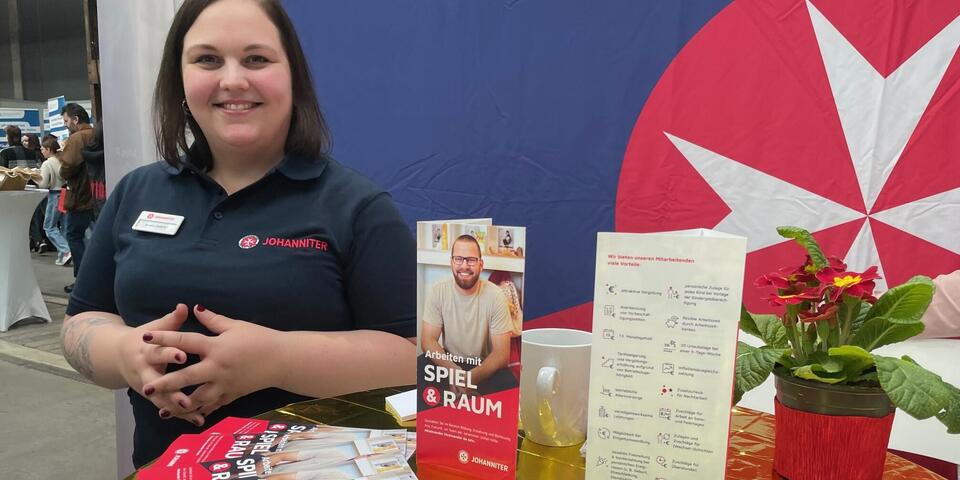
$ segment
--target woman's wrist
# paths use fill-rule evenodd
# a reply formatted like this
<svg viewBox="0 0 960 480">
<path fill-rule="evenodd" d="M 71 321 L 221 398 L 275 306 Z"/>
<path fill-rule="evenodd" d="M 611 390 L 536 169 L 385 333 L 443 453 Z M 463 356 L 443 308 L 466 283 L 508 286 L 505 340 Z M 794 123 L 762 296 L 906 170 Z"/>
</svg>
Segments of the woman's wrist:
<svg viewBox="0 0 960 480">
<path fill-rule="evenodd" d="M 119 326 L 113 343 L 114 348 L 108 350 L 112 358 L 109 359 L 109 364 L 117 366 L 118 372 L 124 379 L 128 386 L 135 388 L 136 386 L 130 384 L 126 374 L 126 369 L 129 362 L 126 360 L 129 356 L 125 349 L 133 348 L 131 342 L 137 339 L 130 340 L 132 336 L 138 335 L 142 343 L 142 334 L 136 333 L 136 327 L 124 326 Z"/>
<path fill-rule="evenodd" d="M 311 332 L 291 332 L 274 330 L 270 340 L 270 351 L 275 352 L 275 361 L 265 362 L 271 367 L 267 374 L 270 386 L 287 391 L 296 391 L 296 386 L 292 382 L 296 381 L 296 376 L 310 370 L 303 365 L 302 357 L 299 352 L 303 343 L 308 343 L 318 349 L 322 348 L 321 342 L 320 335 L 316 335 Z M 303 337 L 311 337 L 306 339 Z"/>
</svg>

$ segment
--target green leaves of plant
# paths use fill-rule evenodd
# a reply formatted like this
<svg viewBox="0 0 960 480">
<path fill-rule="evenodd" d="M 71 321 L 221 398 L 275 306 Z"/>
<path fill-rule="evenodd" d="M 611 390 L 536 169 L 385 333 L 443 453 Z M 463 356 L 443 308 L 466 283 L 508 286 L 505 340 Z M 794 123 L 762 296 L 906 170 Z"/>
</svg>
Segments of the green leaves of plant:
<svg viewBox="0 0 960 480">
<path fill-rule="evenodd" d="M 931 279 L 924 276 L 915 276 L 905 283 L 892 288 L 882 295 L 866 314 L 865 323 L 874 318 L 884 318 L 893 323 L 913 323 L 918 322 L 929 305 L 933 295 L 935 287 Z"/>
<path fill-rule="evenodd" d="M 960 389 L 944 382 L 940 376 L 928 371 L 906 356 L 899 359 L 890 357 L 875 356 L 863 349 L 855 346 L 844 346 L 830 349 L 828 353 L 818 352 L 811 356 L 812 363 L 792 369 L 793 374 L 797 377 L 829 384 L 870 379 L 876 378 L 895 406 L 917 419 L 925 419 L 935 417 L 943 423 L 950 434 L 960 434 Z M 740 375 L 738 358 L 738 376 Z M 876 371 L 871 370 L 876 365 Z"/>
<path fill-rule="evenodd" d="M 799 378 L 830 384 L 855 381 L 861 378 L 864 371 L 874 366 L 874 360 L 872 355 L 864 349 L 854 346 L 844 346 L 832 348 L 827 352 L 816 352 L 809 357 L 812 363 L 797 367 L 792 369 L 793 375 Z"/>
<path fill-rule="evenodd" d="M 777 232 L 783 237 L 795 240 L 800 245 L 805 248 L 811 259 L 812 264 L 818 271 L 828 264 L 827 259 L 821 250 L 818 244 L 810 233 L 806 230 L 798 227 L 783 226 L 777 228 Z"/>
<path fill-rule="evenodd" d="M 740 329 L 764 341 L 765 344 L 772 347 L 781 348 L 788 347 L 786 328 L 777 316 L 773 315 L 751 314 L 743 305 L 741 308 Z"/>
<path fill-rule="evenodd" d="M 882 346 L 903 341 L 923 332 L 924 326 L 920 319 L 931 301 L 934 291 L 934 285 L 928 277 L 915 276 L 906 283 L 888 290 L 863 316 L 863 323 L 855 328 L 855 333 L 850 343 L 870 351 Z"/>
<path fill-rule="evenodd" d="M 758 348 L 739 342 L 736 363 L 735 402 L 739 402 L 743 394 L 763 383 L 778 363 L 799 378 L 831 384 L 870 382 L 879 383 L 895 406 L 919 420 L 935 417 L 943 423 L 951 434 L 960 434 L 960 389 L 943 381 L 941 377 L 925 369 L 908 357 L 896 358 L 871 355 L 871 351 L 882 346 L 903 341 L 924 331 L 921 319 L 933 297 L 935 286 L 929 277 L 915 276 L 904 284 L 891 288 L 872 305 L 857 297 L 847 295 L 837 309 L 826 300 L 786 306 L 787 327 L 775 315 L 754 315 L 741 308 L 740 329 L 764 341 L 766 346 Z M 806 250 L 810 260 L 804 271 L 812 274 L 828 266 L 828 260 L 809 231 L 796 227 L 784 226 L 776 229 L 781 236 L 795 241 Z M 798 321 L 798 309 L 803 308 L 805 312 L 819 312 L 828 307 L 837 311 L 836 317 L 816 323 Z M 816 286 L 820 282 L 810 281 L 808 286 Z M 805 315 L 806 319 L 814 321 L 818 319 Z"/>
<path fill-rule="evenodd" d="M 843 346 L 829 349 L 829 356 L 843 364 L 845 377 L 849 380 L 853 380 L 859 377 L 863 371 L 875 365 L 874 357 L 867 351 L 859 347 L 850 345 Z"/>
<path fill-rule="evenodd" d="M 950 386 L 953 393 L 953 398 L 944 412 L 937 414 L 937 418 L 948 427 L 948 433 L 955 434 L 960 434 L 960 389 Z"/>
<path fill-rule="evenodd" d="M 960 392 L 954 387 L 943 381 L 941 377 L 923 368 L 905 356 L 901 359 L 879 356 L 874 356 L 877 367 L 879 381 L 895 406 L 918 419 L 925 419 L 936 416 L 947 425 L 950 433 L 960 433 L 960 414 L 957 410 L 960 399 Z"/>
<path fill-rule="evenodd" d="M 883 317 L 878 317 L 865 322 L 856 333 L 850 343 L 853 345 L 861 347 L 868 351 L 871 351 L 882 346 L 903 341 L 922 333 L 924 329 L 924 325 L 919 322 L 902 324 L 894 323 Z"/>
<path fill-rule="evenodd" d="M 865 322 L 867 314 L 872 306 L 866 302 L 859 302 L 859 310 L 856 317 L 853 321 L 851 331 L 856 332 Z"/>
<path fill-rule="evenodd" d="M 734 404 L 738 403 L 744 393 L 762 384 L 771 373 L 777 361 L 787 353 L 790 349 L 765 346 L 759 348 L 751 346 L 743 342 L 738 342 L 738 350 L 735 367 L 736 376 Z"/>
<path fill-rule="evenodd" d="M 824 363 L 818 363 L 806 365 L 793 369 L 793 375 L 802 379 L 815 381 L 828 384 L 834 384 L 844 382 L 847 378 L 838 371 L 843 369 L 837 362 L 828 362 Z M 838 370 L 834 372 L 828 370 Z"/>
</svg>

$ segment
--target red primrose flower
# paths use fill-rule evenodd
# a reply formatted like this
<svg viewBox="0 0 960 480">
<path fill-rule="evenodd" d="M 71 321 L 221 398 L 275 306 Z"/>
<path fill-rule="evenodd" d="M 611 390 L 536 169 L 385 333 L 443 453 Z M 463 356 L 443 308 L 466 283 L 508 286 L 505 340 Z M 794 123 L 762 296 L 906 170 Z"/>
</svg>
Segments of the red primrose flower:
<svg viewBox="0 0 960 480">
<path fill-rule="evenodd" d="M 882 278 L 877 273 L 878 269 L 875 265 L 860 273 L 826 268 L 817 274 L 817 279 L 821 282 L 820 292 L 828 291 L 827 302 L 837 302 L 844 294 L 853 297 L 862 299 L 871 303 L 876 301 L 872 294 L 875 287 L 874 280 Z"/>
</svg>

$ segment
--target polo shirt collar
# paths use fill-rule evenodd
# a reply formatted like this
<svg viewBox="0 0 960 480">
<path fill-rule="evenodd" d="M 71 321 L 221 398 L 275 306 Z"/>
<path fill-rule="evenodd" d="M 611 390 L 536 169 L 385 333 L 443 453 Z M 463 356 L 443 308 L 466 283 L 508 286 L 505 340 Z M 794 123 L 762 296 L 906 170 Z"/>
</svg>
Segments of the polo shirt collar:
<svg viewBox="0 0 960 480">
<path fill-rule="evenodd" d="M 325 156 L 315 159 L 307 159 L 290 155 L 286 155 L 279 165 L 275 169 L 292 180 L 308 180 L 320 177 L 325 170 L 329 162 L 328 158 Z"/>
<path fill-rule="evenodd" d="M 275 169 L 287 177 L 294 180 L 308 180 L 317 178 L 321 176 L 329 162 L 328 158 L 325 156 L 315 160 L 310 160 L 287 155 Z M 182 156 L 180 165 L 174 166 L 164 161 L 160 161 L 162 169 L 170 175 L 179 175 L 186 169 L 192 170 L 196 173 L 203 173 L 197 168 L 190 164 L 186 156 Z"/>
<path fill-rule="evenodd" d="M 186 171 L 196 173 L 201 175 L 205 175 L 204 171 L 190 163 L 186 156 L 181 156 L 179 165 L 172 165 L 163 160 L 159 161 L 162 170 L 171 175 L 180 175 Z"/>
<path fill-rule="evenodd" d="M 160 168 L 165 172 L 171 175 L 179 175 L 184 170 L 183 163 L 175 166 L 171 164 L 164 160 L 159 160 Z M 185 157 L 181 157 L 180 160 L 181 162 L 185 162 Z"/>
</svg>

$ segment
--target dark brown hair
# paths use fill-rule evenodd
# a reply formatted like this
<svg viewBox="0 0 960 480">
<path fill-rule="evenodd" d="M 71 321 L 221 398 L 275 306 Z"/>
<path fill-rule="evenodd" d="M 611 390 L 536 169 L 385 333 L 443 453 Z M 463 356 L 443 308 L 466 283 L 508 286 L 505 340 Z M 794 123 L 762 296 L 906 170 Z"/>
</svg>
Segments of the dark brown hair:
<svg viewBox="0 0 960 480">
<path fill-rule="evenodd" d="M 87 111 L 80 105 L 76 103 L 67 103 L 61 110 L 61 115 L 65 117 L 77 117 L 79 123 L 90 123 L 90 117 Z"/>
<path fill-rule="evenodd" d="M 184 37 L 201 13 L 218 0 L 185 0 L 175 15 L 166 39 L 153 99 L 156 144 L 161 157 L 171 165 L 179 166 L 181 152 L 186 152 L 192 165 L 206 170 L 212 166 L 212 154 L 206 139 L 198 124 L 184 109 L 185 96 L 182 77 L 181 64 Z M 327 154 L 330 144 L 330 136 L 317 100 L 307 62 L 293 24 L 278 0 L 256 0 L 277 29 L 291 70 L 293 111 L 284 149 L 285 153 L 311 160 L 318 159 Z M 185 132 L 188 126 L 194 138 L 193 144 L 188 146 Z"/>
<path fill-rule="evenodd" d="M 25 135 L 27 138 L 27 144 L 23 146 L 32 150 L 39 151 L 41 145 L 39 137 L 33 133 L 26 133 Z"/>
<path fill-rule="evenodd" d="M 41 141 L 41 146 L 46 148 L 53 153 L 59 152 L 60 147 L 56 137 L 47 136 Z"/>
<path fill-rule="evenodd" d="M 21 130 L 18 126 L 14 125 L 9 125 L 4 128 L 6 134 L 7 140 L 8 145 L 13 146 L 22 144 L 21 136 L 22 136 Z"/>
</svg>

